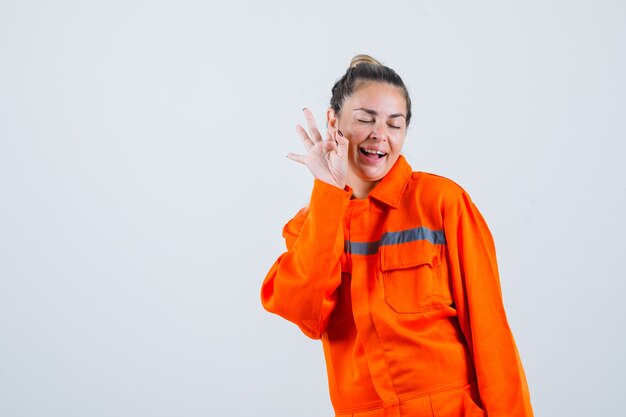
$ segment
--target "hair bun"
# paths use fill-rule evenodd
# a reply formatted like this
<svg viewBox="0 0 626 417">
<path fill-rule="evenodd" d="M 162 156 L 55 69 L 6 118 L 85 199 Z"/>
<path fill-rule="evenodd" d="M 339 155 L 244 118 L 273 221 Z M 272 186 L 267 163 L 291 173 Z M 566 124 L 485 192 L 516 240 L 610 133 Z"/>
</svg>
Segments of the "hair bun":
<svg viewBox="0 0 626 417">
<path fill-rule="evenodd" d="M 360 54 L 353 57 L 350 63 L 349 68 L 353 68 L 357 66 L 357 65 L 364 64 L 376 65 L 378 66 L 382 65 L 379 61 L 368 55 L 364 54 Z"/>
</svg>

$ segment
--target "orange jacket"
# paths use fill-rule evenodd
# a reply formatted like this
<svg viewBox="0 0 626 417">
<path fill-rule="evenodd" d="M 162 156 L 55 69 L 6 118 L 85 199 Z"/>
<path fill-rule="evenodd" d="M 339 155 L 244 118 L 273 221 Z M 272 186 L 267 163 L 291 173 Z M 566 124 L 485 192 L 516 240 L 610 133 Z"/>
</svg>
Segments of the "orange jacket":
<svg viewBox="0 0 626 417">
<path fill-rule="evenodd" d="M 309 207 L 301 210 L 284 228 L 287 249 L 272 266 L 262 286 L 261 297 L 264 308 L 295 323 L 309 338 L 322 339 L 327 367 L 331 399 L 337 415 L 418 415 L 418 411 L 409 411 L 408 404 L 428 409 L 424 415 L 451 416 L 486 414 L 490 417 L 533 416 L 524 373 L 504 310 L 492 237 L 482 217 L 464 190 L 450 180 L 430 174 L 414 172 L 402 156 L 392 169 L 364 200 L 351 199 L 351 192 L 315 180 Z"/>
</svg>

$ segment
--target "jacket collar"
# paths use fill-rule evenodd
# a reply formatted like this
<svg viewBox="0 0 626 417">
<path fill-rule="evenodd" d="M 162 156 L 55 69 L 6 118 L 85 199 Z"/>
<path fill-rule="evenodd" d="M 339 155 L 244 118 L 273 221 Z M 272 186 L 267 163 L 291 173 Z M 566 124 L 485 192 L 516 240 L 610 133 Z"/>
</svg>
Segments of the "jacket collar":
<svg viewBox="0 0 626 417">
<path fill-rule="evenodd" d="M 398 208 L 404 191 L 412 174 L 412 168 L 401 154 L 398 159 L 391 169 L 369 194 L 369 197 L 377 200 L 394 208 Z"/>
</svg>

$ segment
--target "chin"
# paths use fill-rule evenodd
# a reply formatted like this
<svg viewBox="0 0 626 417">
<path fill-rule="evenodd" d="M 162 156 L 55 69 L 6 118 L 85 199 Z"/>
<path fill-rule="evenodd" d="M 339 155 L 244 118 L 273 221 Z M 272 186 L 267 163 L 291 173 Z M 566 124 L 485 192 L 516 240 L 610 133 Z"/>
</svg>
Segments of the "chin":
<svg viewBox="0 0 626 417">
<path fill-rule="evenodd" d="M 363 169 L 359 170 L 360 176 L 363 180 L 373 182 L 377 182 L 383 179 L 386 174 L 390 171 L 390 167 L 387 169 L 378 169 L 374 170 L 370 169 Z"/>
</svg>

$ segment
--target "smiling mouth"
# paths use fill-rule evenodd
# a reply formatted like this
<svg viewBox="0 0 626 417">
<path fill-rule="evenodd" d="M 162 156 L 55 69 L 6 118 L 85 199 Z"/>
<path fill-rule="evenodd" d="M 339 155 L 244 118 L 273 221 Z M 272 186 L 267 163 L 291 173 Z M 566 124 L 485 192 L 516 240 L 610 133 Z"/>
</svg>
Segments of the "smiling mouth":
<svg viewBox="0 0 626 417">
<path fill-rule="evenodd" d="M 359 151 L 364 155 L 371 158 L 376 157 L 381 158 L 387 155 L 387 154 L 381 151 L 369 149 L 359 148 Z"/>
</svg>

